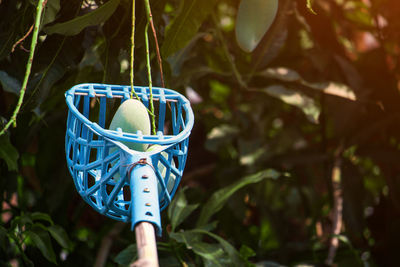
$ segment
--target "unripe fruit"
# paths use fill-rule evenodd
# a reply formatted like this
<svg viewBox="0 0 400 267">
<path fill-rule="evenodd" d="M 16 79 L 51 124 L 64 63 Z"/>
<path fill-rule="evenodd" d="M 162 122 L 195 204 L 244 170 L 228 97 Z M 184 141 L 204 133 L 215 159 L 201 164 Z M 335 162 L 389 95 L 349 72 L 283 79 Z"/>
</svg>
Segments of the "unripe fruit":
<svg viewBox="0 0 400 267">
<path fill-rule="evenodd" d="M 139 101 L 135 99 L 128 99 L 121 104 L 117 110 L 111 122 L 109 129 L 112 130 L 117 130 L 117 128 L 121 128 L 123 132 L 128 133 L 132 133 L 136 134 L 139 129 L 143 135 L 149 135 L 150 133 L 151 127 L 149 115 L 146 107 Z M 149 145 L 140 143 L 126 142 L 121 142 L 131 149 L 138 151 L 145 151 Z"/>
<path fill-rule="evenodd" d="M 236 22 L 236 38 L 239 45 L 244 51 L 248 52 L 252 52 L 256 47 L 270 27 L 274 20 L 277 13 L 278 7 L 278 0 L 242 0 L 239 6 Z"/>
</svg>

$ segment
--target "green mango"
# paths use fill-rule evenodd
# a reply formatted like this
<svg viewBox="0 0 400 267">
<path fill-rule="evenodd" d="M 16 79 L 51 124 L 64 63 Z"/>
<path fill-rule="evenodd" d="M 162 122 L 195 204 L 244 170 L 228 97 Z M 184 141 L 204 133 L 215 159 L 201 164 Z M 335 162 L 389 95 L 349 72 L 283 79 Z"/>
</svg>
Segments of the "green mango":
<svg viewBox="0 0 400 267">
<path fill-rule="evenodd" d="M 128 99 L 121 104 L 114 115 L 109 128 L 111 130 L 117 130 L 117 128 L 121 128 L 123 132 L 128 133 L 132 133 L 136 134 L 140 130 L 143 135 L 149 135 L 151 130 L 150 118 L 146 107 L 139 101 L 135 99 Z M 148 145 L 139 143 L 127 142 L 125 140 L 124 144 L 131 149 L 138 151 L 146 151 Z"/>
<path fill-rule="evenodd" d="M 238 44 L 243 50 L 247 52 L 251 52 L 254 50 L 270 27 L 274 20 L 277 13 L 278 7 L 278 0 L 241 0 L 238 10 L 235 29 L 236 33 L 236 37 Z"/>
</svg>

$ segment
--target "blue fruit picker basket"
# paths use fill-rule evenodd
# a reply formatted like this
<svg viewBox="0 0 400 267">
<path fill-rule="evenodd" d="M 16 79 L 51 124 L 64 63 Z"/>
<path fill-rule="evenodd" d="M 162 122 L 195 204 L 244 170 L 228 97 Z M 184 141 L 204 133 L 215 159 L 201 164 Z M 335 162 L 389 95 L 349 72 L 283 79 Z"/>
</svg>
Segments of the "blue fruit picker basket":
<svg viewBox="0 0 400 267">
<path fill-rule="evenodd" d="M 143 222 L 153 225 L 157 234 L 161 235 L 160 211 L 166 208 L 174 195 L 181 180 L 187 157 L 189 136 L 194 123 L 194 116 L 189 101 L 183 96 L 175 91 L 169 89 L 153 87 L 152 90 L 157 121 L 157 135 L 144 135 L 139 131 L 135 133 L 122 132 L 120 128 L 116 130 L 109 130 L 108 126 L 115 110 L 121 103 L 130 98 L 131 86 L 125 86 L 88 83 L 74 86 L 66 92 L 65 96 L 69 111 L 68 115 L 65 142 L 65 147 L 67 164 L 77 190 L 83 199 L 98 212 L 116 220 L 131 223 L 132 230 Z M 135 86 L 134 89 L 143 104 L 148 108 L 150 92 L 149 88 Z M 146 144 L 151 147 L 145 152 L 132 150 L 127 146 L 128 142 Z M 146 241 L 138 239 L 138 229 L 136 235 L 137 243 Z"/>
</svg>

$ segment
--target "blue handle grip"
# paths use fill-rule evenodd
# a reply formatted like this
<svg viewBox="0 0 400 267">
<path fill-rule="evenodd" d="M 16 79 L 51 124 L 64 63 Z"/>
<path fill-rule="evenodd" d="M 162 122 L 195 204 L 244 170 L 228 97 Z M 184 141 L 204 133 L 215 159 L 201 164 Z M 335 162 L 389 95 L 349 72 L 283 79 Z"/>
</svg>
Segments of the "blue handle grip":
<svg viewBox="0 0 400 267">
<path fill-rule="evenodd" d="M 143 155 L 129 155 L 127 159 L 130 163 L 127 167 L 127 178 L 130 179 L 131 203 L 131 229 L 133 230 L 136 224 L 144 221 L 152 223 L 155 226 L 157 235 L 161 236 L 162 232 L 160 216 L 158 185 L 158 181 L 153 167 L 151 157 L 143 157 Z"/>
</svg>

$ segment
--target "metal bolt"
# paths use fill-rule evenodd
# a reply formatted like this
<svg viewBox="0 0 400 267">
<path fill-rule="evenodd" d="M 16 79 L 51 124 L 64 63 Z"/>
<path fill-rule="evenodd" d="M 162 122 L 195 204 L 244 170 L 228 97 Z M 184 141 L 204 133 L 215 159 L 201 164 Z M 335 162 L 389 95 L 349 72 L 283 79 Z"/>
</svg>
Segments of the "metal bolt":
<svg viewBox="0 0 400 267">
<path fill-rule="evenodd" d="M 149 188 L 145 188 L 143 191 L 143 192 L 148 193 L 150 192 Z"/>
</svg>

